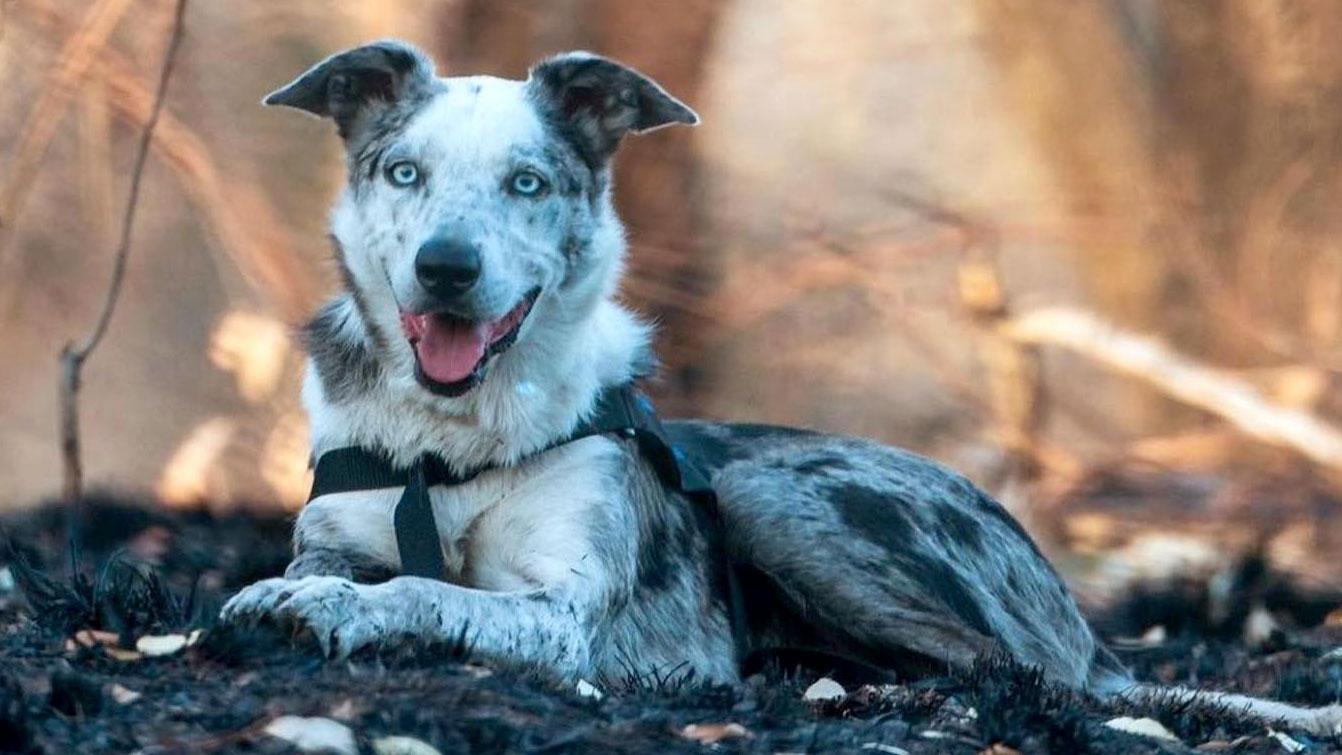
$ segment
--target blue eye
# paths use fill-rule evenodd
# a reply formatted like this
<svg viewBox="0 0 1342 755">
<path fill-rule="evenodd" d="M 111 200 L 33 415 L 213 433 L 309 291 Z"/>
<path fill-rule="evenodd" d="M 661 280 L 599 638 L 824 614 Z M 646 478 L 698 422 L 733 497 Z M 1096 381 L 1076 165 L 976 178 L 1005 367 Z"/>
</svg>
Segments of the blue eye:
<svg viewBox="0 0 1342 755">
<path fill-rule="evenodd" d="M 533 197 L 542 193 L 547 187 L 545 179 L 535 172 L 528 170 L 523 170 L 514 174 L 509 182 L 509 190 L 515 195 L 527 197 Z"/>
<path fill-rule="evenodd" d="M 394 186 L 402 188 L 413 186 L 419 182 L 419 169 L 415 163 L 408 161 L 397 161 L 386 168 L 386 175 L 389 182 Z"/>
</svg>

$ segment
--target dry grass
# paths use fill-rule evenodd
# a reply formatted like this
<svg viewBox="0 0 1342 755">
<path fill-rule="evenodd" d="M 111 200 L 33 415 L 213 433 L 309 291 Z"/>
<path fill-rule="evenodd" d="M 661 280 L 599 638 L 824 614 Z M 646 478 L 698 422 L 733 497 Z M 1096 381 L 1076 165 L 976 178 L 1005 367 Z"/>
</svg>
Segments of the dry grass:
<svg viewBox="0 0 1342 755">
<path fill-rule="evenodd" d="M 1011 340 L 1027 344 L 1056 346 L 1076 351 L 1111 368 L 1140 379 L 1162 393 L 1223 418 L 1245 435 L 1263 442 L 1288 447 L 1315 462 L 1336 471 L 1342 471 L 1342 430 L 1310 413 L 1274 403 L 1246 381 L 1187 358 L 1155 338 L 1125 331 L 1088 312 L 1063 308 L 1052 308 L 1028 312 L 1002 324 L 1002 333 Z"/>
</svg>

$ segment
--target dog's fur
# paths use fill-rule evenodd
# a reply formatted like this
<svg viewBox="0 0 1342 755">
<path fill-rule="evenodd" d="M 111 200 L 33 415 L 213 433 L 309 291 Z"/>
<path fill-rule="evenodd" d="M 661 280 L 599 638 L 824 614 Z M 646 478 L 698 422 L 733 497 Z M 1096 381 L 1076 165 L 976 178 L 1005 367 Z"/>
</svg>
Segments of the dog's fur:
<svg viewBox="0 0 1342 755">
<path fill-rule="evenodd" d="M 330 655 L 399 642 L 467 641 L 477 652 L 538 664 L 569 678 L 686 674 L 723 683 L 739 679 L 729 615 L 716 568 L 720 547 L 749 566 L 750 632 L 761 644 L 818 645 L 903 673 L 926 667 L 966 667 L 981 653 L 1003 652 L 1069 687 L 1108 692 L 1141 690 L 1097 641 L 1058 575 L 1009 513 L 964 478 L 923 458 L 867 441 L 775 427 L 694 422 L 669 423 L 674 438 L 707 452 L 724 522 L 722 543 L 698 525 L 690 502 L 664 488 L 630 440 L 603 435 L 537 453 L 567 434 L 590 412 L 597 393 L 650 372 L 649 329 L 614 300 L 624 253 L 623 233 L 612 206 L 610 158 L 624 133 L 698 121 L 694 113 L 642 74 L 598 56 L 575 52 L 539 63 L 524 83 L 487 77 L 439 78 L 421 51 L 389 40 L 332 56 L 266 100 L 334 119 L 347 147 L 349 181 L 330 223 L 347 289 L 319 313 L 306 330 L 311 359 L 304 394 L 312 425 L 313 454 L 352 444 L 384 452 L 403 465 L 430 451 L 461 471 L 498 466 L 465 484 L 430 491 L 451 581 L 396 576 L 399 563 L 391 516 L 399 488 L 324 496 L 307 505 L 295 525 L 295 558 L 284 578 L 264 581 L 238 594 L 223 611 L 227 620 L 267 618 L 311 630 Z M 416 370 L 416 351 L 401 333 L 401 314 L 444 309 L 480 321 L 500 318 L 539 286 L 540 291 L 511 348 L 482 362 L 480 380 L 458 395 L 443 395 Z M 426 239 L 446 231 L 470 239 L 480 251 L 483 271 L 470 290 L 448 301 L 432 297 L 416 279 L 415 256 Z M 540 174 L 550 187 L 540 196 L 515 196 L 506 184 L 519 168 Z M 394 186 L 384 174 L 389 163 L 416 160 L 421 175 L 415 186 Z"/>
</svg>

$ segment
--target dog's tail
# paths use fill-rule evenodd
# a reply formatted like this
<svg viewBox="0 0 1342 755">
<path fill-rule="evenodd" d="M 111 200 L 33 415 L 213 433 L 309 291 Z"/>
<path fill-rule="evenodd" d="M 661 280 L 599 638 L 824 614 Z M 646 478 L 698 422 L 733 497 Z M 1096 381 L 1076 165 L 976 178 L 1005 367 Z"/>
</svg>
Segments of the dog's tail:
<svg viewBox="0 0 1342 755">
<path fill-rule="evenodd" d="M 1090 691 L 1100 698 L 1153 706 L 1159 709 L 1201 709 L 1239 716 L 1245 720 L 1306 733 L 1318 737 L 1342 737 L 1342 703 L 1319 707 L 1303 707 L 1272 700 L 1233 693 L 1194 689 L 1181 686 L 1137 682 L 1114 660 L 1113 664 L 1098 662 L 1089 685 Z"/>
</svg>

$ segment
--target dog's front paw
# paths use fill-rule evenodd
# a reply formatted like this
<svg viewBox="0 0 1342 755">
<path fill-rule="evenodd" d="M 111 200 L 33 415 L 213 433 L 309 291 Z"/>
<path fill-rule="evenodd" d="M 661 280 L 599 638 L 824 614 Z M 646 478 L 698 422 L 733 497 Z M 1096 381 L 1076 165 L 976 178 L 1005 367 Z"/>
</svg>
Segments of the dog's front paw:
<svg viewBox="0 0 1342 755">
<path fill-rule="evenodd" d="M 257 582 L 243 589 L 226 602 L 220 613 L 221 621 L 234 624 L 255 622 L 268 615 L 271 611 L 283 598 L 287 598 L 297 581 L 283 578 L 272 578 Z"/>
<path fill-rule="evenodd" d="M 358 584 L 343 578 L 326 576 L 310 576 L 294 580 L 278 578 L 265 580 L 246 588 L 228 602 L 221 611 L 221 620 L 232 623 L 268 622 L 297 633 L 310 632 L 328 658 L 343 658 L 358 650 L 380 644 L 388 636 L 385 606 L 367 594 L 371 586 Z"/>
</svg>

